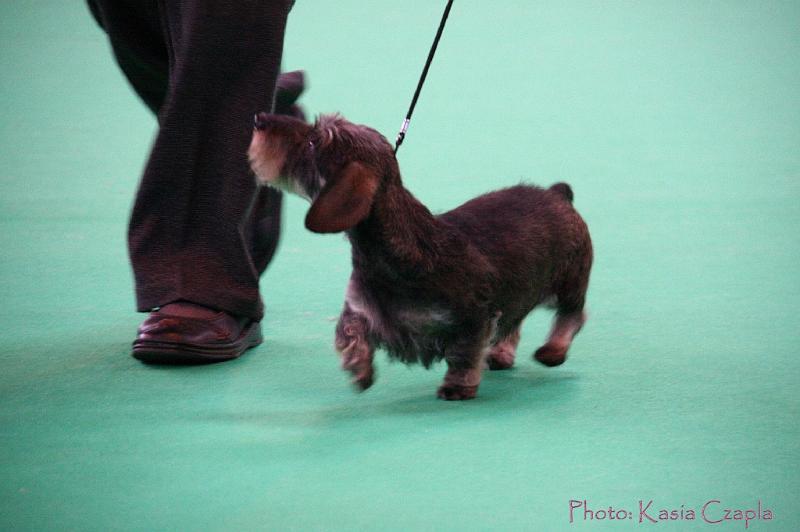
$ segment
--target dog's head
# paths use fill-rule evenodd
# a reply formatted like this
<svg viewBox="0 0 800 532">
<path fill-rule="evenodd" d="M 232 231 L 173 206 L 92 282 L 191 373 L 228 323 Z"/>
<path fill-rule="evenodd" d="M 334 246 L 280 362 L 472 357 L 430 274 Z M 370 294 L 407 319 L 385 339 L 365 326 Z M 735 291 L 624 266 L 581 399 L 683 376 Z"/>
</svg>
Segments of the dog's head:
<svg viewBox="0 0 800 532">
<path fill-rule="evenodd" d="M 255 118 L 255 127 L 249 151 L 249 161 L 259 184 L 272 186 L 304 197 L 312 202 L 304 223 L 309 230 L 320 233 L 340 232 L 352 228 L 368 216 L 383 179 L 388 175 L 397 175 L 397 164 L 391 144 L 378 132 L 365 126 L 353 124 L 338 115 L 323 115 L 312 125 L 291 117 L 258 113 Z"/>
</svg>

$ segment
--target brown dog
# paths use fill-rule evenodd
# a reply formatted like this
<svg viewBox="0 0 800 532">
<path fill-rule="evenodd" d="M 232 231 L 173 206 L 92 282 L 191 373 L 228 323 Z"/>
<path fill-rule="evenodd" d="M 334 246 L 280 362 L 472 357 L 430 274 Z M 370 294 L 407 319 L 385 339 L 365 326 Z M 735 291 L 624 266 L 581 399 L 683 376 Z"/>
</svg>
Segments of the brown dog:
<svg viewBox="0 0 800 532">
<path fill-rule="evenodd" d="M 563 363 L 573 337 L 586 321 L 583 309 L 592 260 L 592 248 L 588 229 L 572 205 L 572 190 L 561 182 L 548 189 L 521 185 L 485 194 L 436 217 L 404 188 L 390 142 L 375 130 L 350 123 L 338 115 L 322 116 L 313 126 L 289 117 L 258 113 L 248 157 L 259 182 L 298 194 L 312 202 L 304 223 L 309 230 L 320 233 L 346 232 L 352 245 L 353 270 L 336 331 L 336 349 L 341 353 L 343 366 L 354 375 L 354 381 L 362 390 L 372 385 L 374 376 L 372 361 L 375 348 L 385 348 L 390 355 L 407 363 L 418 362 L 427 367 L 443 358 L 449 367 L 437 396 L 447 400 L 470 399 L 476 395 L 484 362 L 492 369 L 507 369 L 513 364 L 522 319 L 538 304 L 553 306 L 557 312 L 549 339 L 533 356 L 548 367 Z"/>
</svg>

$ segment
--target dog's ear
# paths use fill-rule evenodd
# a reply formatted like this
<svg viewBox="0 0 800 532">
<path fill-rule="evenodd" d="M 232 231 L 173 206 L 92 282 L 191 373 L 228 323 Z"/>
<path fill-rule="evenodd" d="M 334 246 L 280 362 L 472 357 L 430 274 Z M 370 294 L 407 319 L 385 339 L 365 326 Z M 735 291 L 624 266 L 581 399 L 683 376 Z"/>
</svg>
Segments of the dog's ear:
<svg viewBox="0 0 800 532">
<path fill-rule="evenodd" d="M 379 179 L 375 172 L 358 162 L 351 162 L 345 166 L 339 175 L 329 180 L 313 203 L 305 219 L 306 228 L 317 233 L 331 233 L 340 232 L 351 228 L 364 219 L 370 212 L 373 200 L 379 184 Z"/>
</svg>

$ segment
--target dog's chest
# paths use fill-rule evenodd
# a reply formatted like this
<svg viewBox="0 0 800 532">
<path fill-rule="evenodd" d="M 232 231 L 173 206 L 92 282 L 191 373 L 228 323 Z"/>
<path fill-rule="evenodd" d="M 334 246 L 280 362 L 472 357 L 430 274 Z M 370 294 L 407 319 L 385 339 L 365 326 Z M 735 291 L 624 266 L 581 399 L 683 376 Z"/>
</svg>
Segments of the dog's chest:
<svg viewBox="0 0 800 532">
<path fill-rule="evenodd" d="M 364 316 L 370 325 L 370 331 L 383 346 L 394 356 L 408 362 L 420 361 L 426 364 L 441 357 L 449 337 L 455 325 L 455 320 L 452 312 L 445 308 L 410 298 L 400 298 L 385 294 L 379 294 L 365 290 L 351 280 L 347 290 L 346 301 L 352 311 Z"/>
<path fill-rule="evenodd" d="M 447 311 L 439 308 L 431 307 L 418 308 L 411 306 L 406 307 L 401 307 L 393 311 L 391 318 L 406 334 L 427 336 L 432 335 L 441 335 L 446 333 L 453 324 L 452 315 Z"/>
</svg>

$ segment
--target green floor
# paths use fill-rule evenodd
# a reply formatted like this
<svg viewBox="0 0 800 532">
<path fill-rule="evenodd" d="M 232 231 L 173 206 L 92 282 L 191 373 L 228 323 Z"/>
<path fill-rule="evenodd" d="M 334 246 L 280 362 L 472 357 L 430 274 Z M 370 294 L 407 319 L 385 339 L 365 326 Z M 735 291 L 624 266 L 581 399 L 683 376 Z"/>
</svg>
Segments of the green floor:
<svg viewBox="0 0 800 532">
<path fill-rule="evenodd" d="M 445 403 L 433 396 L 444 369 L 408 368 L 379 357 L 377 385 L 361 396 L 352 392 L 332 350 L 333 329 L 349 272 L 349 247 L 342 237 L 311 235 L 301 227 L 306 205 L 289 199 L 280 253 L 263 279 L 266 343 L 238 361 L 207 367 L 165 369 L 143 366 L 128 355 L 137 324 L 125 247 L 126 218 L 156 124 L 126 85 L 82 2 L 8 0 L 0 8 L 0 530 L 618 530 L 653 526 L 666 530 L 742 530 L 745 522 L 706 523 L 699 511 L 710 500 L 708 519 L 721 519 L 724 509 L 769 508 L 775 519 L 749 521 L 748 530 L 800 531 L 800 302 L 800 3 L 791 2 L 699 1 L 594 2 L 457 0 L 400 158 L 408 187 L 434 210 L 446 210 L 481 192 L 526 180 L 544 184 L 568 180 L 594 237 L 597 257 L 589 295 L 590 319 L 563 367 L 548 370 L 529 359 L 548 329 L 548 313 L 536 312 L 525 326 L 517 368 L 487 375 L 475 402 Z M 304 102 L 311 113 L 338 111 L 394 137 L 408 103 L 445 1 L 376 2 L 300 0 L 291 16 L 284 67 L 308 69 L 311 85 Z M 649 516 L 664 508 L 696 512 L 696 520 L 640 523 L 639 504 L 653 501 Z M 590 510 L 629 510 L 627 523 L 568 514 L 571 500 L 586 500 Z"/>
</svg>

